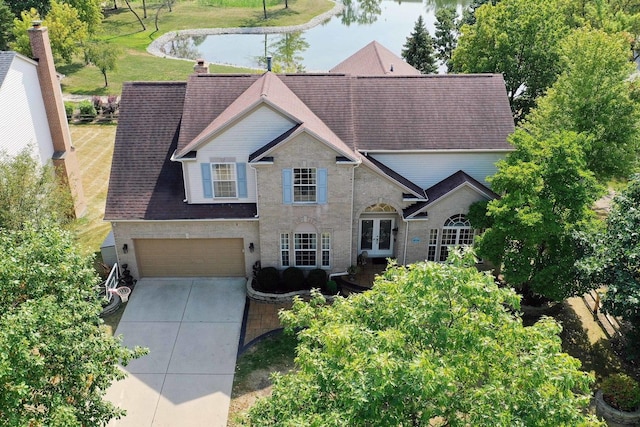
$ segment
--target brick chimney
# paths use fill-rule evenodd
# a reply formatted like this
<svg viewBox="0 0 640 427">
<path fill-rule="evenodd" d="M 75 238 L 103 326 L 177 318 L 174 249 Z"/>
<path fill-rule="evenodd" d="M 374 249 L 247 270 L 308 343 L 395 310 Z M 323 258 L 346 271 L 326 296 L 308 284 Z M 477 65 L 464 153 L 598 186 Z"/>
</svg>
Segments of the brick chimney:
<svg viewBox="0 0 640 427">
<path fill-rule="evenodd" d="M 201 58 L 200 58 L 196 60 L 196 63 L 193 68 L 194 69 L 194 73 L 199 74 L 205 74 L 209 73 L 209 67 L 205 60 Z"/>
<path fill-rule="evenodd" d="M 76 154 L 71 142 L 71 137 L 63 102 L 61 89 L 55 68 L 47 28 L 41 26 L 40 21 L 33 21 L 32 28 L 28 30 L 33 58 L 38 62 L 37 71 L 50 131 L 53 142 L 54 153 L 52 159 L 56 172 L 61 179 L 69 188 L 74 204 L 75 217 L 80 217 L 84 215 L 87 206 L 83 190 L 79 165 Z"/>
</svg>

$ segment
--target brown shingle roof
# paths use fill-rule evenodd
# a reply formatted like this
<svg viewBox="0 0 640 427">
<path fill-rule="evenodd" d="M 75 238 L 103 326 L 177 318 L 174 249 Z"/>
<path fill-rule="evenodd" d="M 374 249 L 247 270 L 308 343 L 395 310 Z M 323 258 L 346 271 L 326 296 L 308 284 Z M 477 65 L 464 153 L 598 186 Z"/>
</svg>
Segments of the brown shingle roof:
<svg viewBox="0 0 640 427">
<path fill-rule="evenodd" d="M 304 124 L 306 130 L 326 139 L 341 151 L 358 150 L 365 152 L 392 150 L 511 150 L 506 137 L 514 128 L 502 75 L 472 75 L 367 77 L 338 74 L 317 74 L 267 75 L 220 75 L 198 74 L 191 76 L 187 83 L 129 83 L 124 86 L 105 215 L 105 219 L 171 219 L 250 218 L 255 215 L 255 204 L 211 205 L 189 205 L 184 202 L 184 185 L 180 163 L 169 161 L 176 149 L 188 152 L 187 145 L 193 141 L 225 111 L 235 112 L 234 102 L 254 84 L 261 94 L 265 89 L 258 80 L 262 79 L 278 91 L 267 91 L 274 104 Z M 390 175 L 378 167 L 384 173 L 417 193 L 416 186 Z M 248 104 L 240 104 L 238 112 L 246 110 Z"/>
<path fill-rule="evenodd" d="M 408 77 L 355 77 L 353 86 L 354 126 L 357 149 L 367 151 L 394 150 L 448 150 L 452 149 L 503 150 L 513 149 L 507 141 L 507 135 L 514 131 L 514 126 L 502 76 L 495 74 L 481 75 L 435 75 Z"/>
<path fill-rule="evenodd" d="M 212 136 L 226 128 L 230 122 L 252 110 L 260 104 L 264 103 L 278 110 L 300 124 L 300 131 L 308 131 L 344 155 L 352 156 L 352 149 L 348 146 L 306 105 L 273 73 L 267 72 L 255 81 L 218 116 L 193 140 L 177 152 L 176 157 L 180 157 L 193 150 L 197 150 L 200 145 L 207 142 Z"/>
<path fill-rule="evenodd" d="M 186 85 L 185 83 L 126 83 L 123 87 L 119 123 L 115 144 L 105 214 L 105 220 L 117 219 L 124 220 L 144 219 L 148 220 L 226 218 L 253 218 L 256 213 L 256 204 L 226 205 L 190 205 L 183 202 L 185 195 L 181 164 L 169 160 L 177 145 Z"/>
<path fill-rule="evenodd" d="M 390 75 L 395 75 L 399 76 L 406 75 L 419 75 L 420 71 L 407 63 L 404 60 L 376 41 L 373 41 L 352 55 L 330 70 L 331 73 L 340 73 L 364 76 L 375 75 L 379 76 Z"/>
<path fill-rule="evenodd" d="M 512 150 L 506 136 L 515 130 L 502 76 L 497 74 L 475 75 L 430 75 L 387 77 L 367 77 L 336 74 L 299 74 L 277 76 L 317 118 L 321 120 L 334 134 L 350 148 L 366 151 L 403 150 Z M 199 74 L 190 78 L 185 99 L 185 112 L 177 149 L 182 150 L 192 141 L 261 76 L 253 75 L 240 75 L 232 76 Z"/>
</svg>

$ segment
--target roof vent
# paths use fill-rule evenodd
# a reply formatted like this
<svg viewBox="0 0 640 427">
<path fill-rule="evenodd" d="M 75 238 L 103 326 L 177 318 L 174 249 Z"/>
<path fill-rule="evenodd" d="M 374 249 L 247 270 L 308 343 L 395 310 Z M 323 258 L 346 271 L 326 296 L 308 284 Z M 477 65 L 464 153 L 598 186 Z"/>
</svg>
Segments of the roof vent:
<svg viewBox="0 0 640 427">
<path fill-rule="evenodd" d="M 390 72 L 393 72 L 394 70 L 393 64 L 391 64 L 390 68 Z"/>
</svg>

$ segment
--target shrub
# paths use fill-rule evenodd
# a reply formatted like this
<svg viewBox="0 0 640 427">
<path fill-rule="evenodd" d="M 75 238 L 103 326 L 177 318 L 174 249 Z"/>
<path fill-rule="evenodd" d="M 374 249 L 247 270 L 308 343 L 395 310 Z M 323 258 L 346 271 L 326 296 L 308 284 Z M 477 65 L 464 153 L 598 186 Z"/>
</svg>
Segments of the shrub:
<svg viewBox="0 0 640 427">
<path fill-rule="evenodd" d="M 76 104 L 72 102 L 67 102 L 64 102 L 65 114 L 66 112 L 67 119 L 71 119 L 75 110 Z"/>
<path fill-rule="evenodd" d="M 102 102 L 102 98 L 99 96 L 96 95 L 92 96 L 92 102 L 95 110 L 98 112 L 102 110 L 103 103 Z"/>
<path fill-rule="evenodd" d="M 79 102 L 79 106 L 80 114 L 84 120 L 84 118 L 87 118 L 92 119 L 96 117 L 97 113 L 95 108 L 92 102 L 87 100 L 86 100 Z"/>
<path fill-rule="evenodd" d="M 304 274 L 300 268 L 294 267 L 290 267 L 285 269 L 282 275 L 283 281 L 285 286 L 288 291 L 293 291 L 300 290 L 304 289 Z"/>
<path fill-rule="evenodd" d="M 280 275 L 278 271 L 275 267 L 266 267 L 259 270 L 256 277 L 258 284 L 258 290 L 268 292 L 274 292 L 278 288 L 280 281 Z"/>
<path fill-rule="evenodd" d="M 307 278 L 307 283 L 308 287 L 317 289 L 326 290 L 327 275 L 326 271 L 321 269 L 314 269 L 309 272 Z"/>
<path fill-rule="evenodd" d="M 338 290 L 338 286 L 337 282 L 333 280 L 330 280 L 326 282 L 326 290 L 327 294 L 332 295 L 333 295 L 337 294 Z"/>
<path fill-rule="evenodd" d="M 622 411 L 632 412 L 640 407 L 640 386 L 637 381 L 625 374 L 612 374 L 603 380 L 601 388 L 603 393 L 603 397 L 606 402 L 613 407 Z"/>
</svg>

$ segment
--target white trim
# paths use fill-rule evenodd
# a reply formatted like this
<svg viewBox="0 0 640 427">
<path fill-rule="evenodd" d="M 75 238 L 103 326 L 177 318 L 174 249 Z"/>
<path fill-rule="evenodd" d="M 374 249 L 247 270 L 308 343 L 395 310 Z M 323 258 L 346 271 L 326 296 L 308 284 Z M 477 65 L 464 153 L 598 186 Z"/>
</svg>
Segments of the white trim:
<svg viewBox="0 0 640 427">
<path fill-rule="evenodd" d="M 461 188 L 465 186 L 469 187 L 485 197 L 490 200 L 493 200 L 494 198 L 492 195 L 482 190 L 476 186 L 466 181 L 455 187 L 446 193 L 446 194 L 439 198 L 434 201 L 429 202 L 424 206 L 409 216 L 407 219 L 413 219 L 414 216 L 422 212 L 429 207 L 438 202 L 448 197 L 452 194 L 457 191 Z M 423 201 L 428 201 L 427 199 Z"/>
<path fill-rule="evenodd" d="M 119 223 L 117 222 L 128 223 L 154 223 L 177 222 L 232 222 L 253 221 L 257 221 L 260 219 L 258 217 L 248 218 L 231 218 L 199 219 L 178 219 L 156 220 L 134 219 L 111 219 L 106 217 L 102 219 L 105 221 Z"/>
<path fill-rule="evenodd" d="M 336 146 L 330 143 L 325 139 L 320 137 L 314 132 L 310 131 L 304 124 L 300 124 L 298 128 L 287 137 L 252 160 L 252 162 L 258 163 L 258 160 L 264 157 L 269 157 L 269 155 L 281 147 L 291 142 L 292 139 L 303 133 L 305 133 L 323 144 L 334 151 L 348 158 L 355 158 L 354 162 L 358 161 L 357 157 L 355 156 L 353 152 L 344 152 Z M 336 136 L 342 143 L 346 145 L 346 143 Z"/>
<path fill-rule="evenodd" d="M 500 153 L 502 152 L 507 153 L 515 151 L 515 147 L 512 149 L 508 149 L 504 148 L 500 149 L 464 149 L 460 148 L 452 149 L 403 149 L 392 150 L 390 149 L 380 150 L 370 150 L 358 149 L 357 151 L 365 155 L 374 154 L 395 154 L 400 153 L 404 154 L 417 153 L 471 153 L 469 152 L 478 153 L 486 152 L 489 153 Z"/>
<path fill-rule="evenodd" d="M 373 172 L 386 179 L 393 184 L 405 190 L 410 193 L 416 195 L 418 198 L 419 193 L 408 187 L 407 187 L 398 181 L 392 178 L 381 170 L 369 159 L 367 159 L 365 155 L 365 160 L 371 164 L 366 164 L 366 162 L 362 162 Z M 417 200 L 424 201 L 428 201 L 425 189 L 422 189 L 422 191 L 424 198 L 419 199 Z"/>
</svg>

